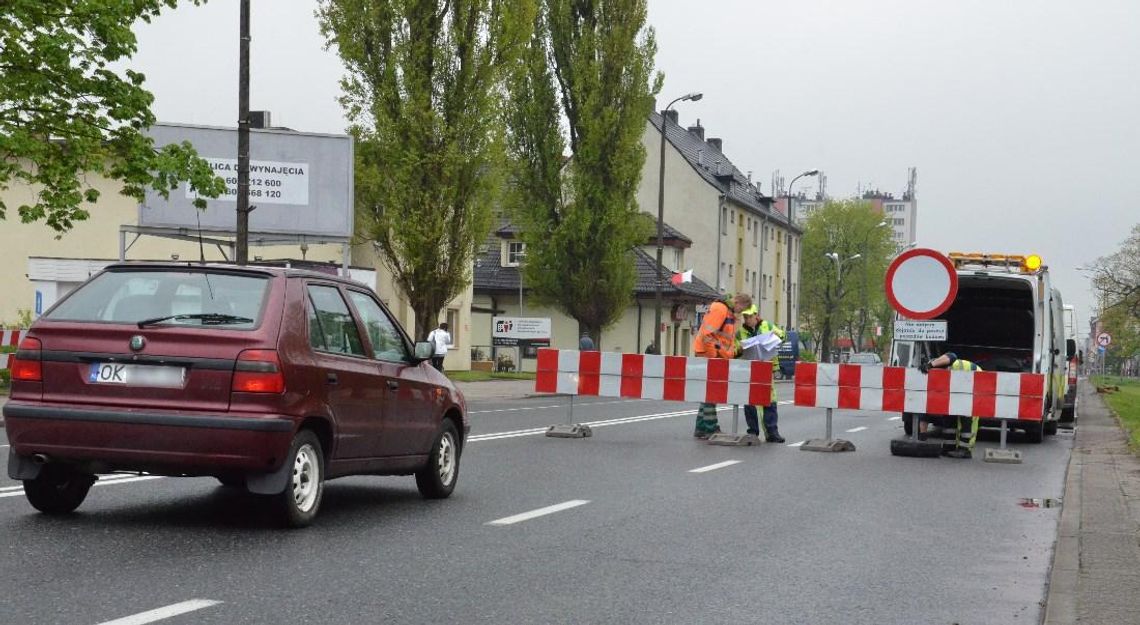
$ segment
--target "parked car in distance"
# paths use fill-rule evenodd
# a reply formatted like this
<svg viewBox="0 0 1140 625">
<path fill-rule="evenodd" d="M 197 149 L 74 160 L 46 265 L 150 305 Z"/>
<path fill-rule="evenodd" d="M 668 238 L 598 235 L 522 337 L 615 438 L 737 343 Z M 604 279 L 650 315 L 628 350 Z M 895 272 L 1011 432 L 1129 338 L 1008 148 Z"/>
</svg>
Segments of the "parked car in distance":
<svg viewBox="0 0 1140 625">
<path fill-rule="evenodd" d="M 878 365 L 882 364 L 881 358 L 877 353 L 871 352 L 859 352 L 851 355 L 846 362 L 849 364 L 874 365 Z"/>
<path fill-rule="evenodd" d="M 27 500 L 42 513 L 61 514 L 76 510 L 101 472 L 130 471 L 166 476 L 213 476 L 226 486 L 242 487 L 266 498 L 286 526 L 310 524 L 320 507 L 325 480 L 350 474 L 413 475 L 424 498 L 448 498 L 457 484 L 460 458 L 469 428 L 464 398 L 452 383 L 427 363 L 433 351 L 429 342 L 414 343 L 374 293 L 363 285 L 331 275 L 279 268 L 163 263 L 119 263 L 104 269 L 64 298 L 34 323 L 13 357 L 11 396 L 3 410 L 10 448 L 9 476 L 22 481 Z"/>
</svg>

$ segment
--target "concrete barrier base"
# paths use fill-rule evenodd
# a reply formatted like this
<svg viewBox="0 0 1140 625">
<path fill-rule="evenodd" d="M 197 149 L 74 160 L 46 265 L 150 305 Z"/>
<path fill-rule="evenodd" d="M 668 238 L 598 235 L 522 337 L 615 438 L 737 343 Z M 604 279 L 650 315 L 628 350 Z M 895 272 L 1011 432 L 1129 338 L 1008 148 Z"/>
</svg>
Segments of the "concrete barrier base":
<svg viewBox="0 0 1140 625">
<path fill-rule="evenodd" d="M 707 441 L 708 445 L 733 446 L 750 446 L 760 443 L 760 439 L 754 435 L 748 434 L 739 434 L 717 433 L 709 437 Z"/>
<path fill-rule="evenodd" d="M 583 438 L 592 436 L 592 431 L 589 426 L 580 424 L 572 424 L 570 425 L 555 425 L 549 426 L 545 434 L 547 437 L 568 438 Z"/>
<path fill-rule="evenodd" d="M 1009 449 L 985 448 L 983 460 L 986 462 L 995 463 L 1022 464 L 1022 455 L 1019 450 Z"/>
<path fill-rule="evenodd" d="M 853 443 L 849 441 L 840 439 L 828 440 L 830 439 L 811 439 L 804 443 L 800 448 L 801 451 L 834 452 L 855 451 L 856 449 Z"/>
</svg>

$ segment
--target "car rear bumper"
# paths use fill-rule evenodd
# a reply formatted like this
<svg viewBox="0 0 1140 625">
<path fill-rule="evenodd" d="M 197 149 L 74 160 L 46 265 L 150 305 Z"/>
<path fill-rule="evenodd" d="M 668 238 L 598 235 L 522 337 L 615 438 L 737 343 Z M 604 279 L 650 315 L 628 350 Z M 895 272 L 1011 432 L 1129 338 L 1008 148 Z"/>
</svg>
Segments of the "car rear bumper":
<svg viewBox="0 0 1140 625">
<path fill-rule="evenodd" d="M 293 435 L 294 420 L 277 415 L 254 415 L 96 409 L 9 400 L 3 411 L 11 452 L 23 456 L 42 454 L 54 461 L 89 463 L 105 469 L 136 470 L 172 474 L 206 474 L 230 471 L 265 471 L 275 469 L 283 460 Z"/>
</svg>

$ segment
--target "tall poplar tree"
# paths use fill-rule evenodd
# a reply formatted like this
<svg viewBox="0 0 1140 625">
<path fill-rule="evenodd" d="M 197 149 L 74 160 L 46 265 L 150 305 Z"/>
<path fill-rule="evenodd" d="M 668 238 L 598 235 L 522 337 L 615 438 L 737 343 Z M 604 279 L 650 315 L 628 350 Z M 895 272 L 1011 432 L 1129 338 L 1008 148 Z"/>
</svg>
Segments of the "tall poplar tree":
<svg viewBox="0 0 1140 625">
<path fill-rule="evenodd" d="M 646 27 L 646 0 L 545 0 L 526 61 L 513 82 L 512 110 L 508 118 L 511 130 L 511 155 L 517 167 L 514 180 L 523 191 L 514 207 L 526 246 L 525 279 L 537 302 L 553 306 L 577 320 L 584 330 L 597 339 L 601 330 L 618 320 L 631 302 L 637 274 L 630 250 L 646 241 L 645 221 L 638 218 L 636 194 L 646 155 L 640 140 L 662 78 L 652 70 L 656 47 L 653 29 Z M 562 167 L 564 143 L 558 124 L 560 115 L 566 117 L 571 159 Z"/>
<path fill-rule="evenodd" d="M 88 182 L 87 173 L 120 181 L 123 194 L 142 202 L 149 187 L 164 195 L 187 179 L 201 196 L 215 197 L 224 191 L 224 184 L 186 141 L 157 149 L 145 130 L 156 121 L 150 109 L 154 97 L 143 87 L 144 75 L 129 69 L 115 70 L 113 64 L 126 60 L 137 50 L 137 40 L 131 29 L 136 20 L 149 21 L 166 8 L 176 7 L 178 0 L 5 0 L 0 7 L 0 192 L 17 183 L 37 189 L 33 199 L 14 208 L 23 222 L 41 221 L 62 234 L 90 215 L 86 207 L 99 199 L 99 192 Z M 0 219 L 6 218 L 9 207 L 0 198 Z"/>
<path fill-rule="evenodd" d="M 356 209 L 358 233 L 375 244 L 415 313 L 417 336 L 422 340 L 434 326 L 440 310 L 469 285 L 475 248 L 487 234 L 500 182 L 504 154 L 502 118 L 506 76 L 516 63 L 532 27 L 535 0 L 323 0 L 317 12 L 323 34 L 347 66 L 341 101 L 352 125 L 349 130 L 356 139 Z"/>
</svg>

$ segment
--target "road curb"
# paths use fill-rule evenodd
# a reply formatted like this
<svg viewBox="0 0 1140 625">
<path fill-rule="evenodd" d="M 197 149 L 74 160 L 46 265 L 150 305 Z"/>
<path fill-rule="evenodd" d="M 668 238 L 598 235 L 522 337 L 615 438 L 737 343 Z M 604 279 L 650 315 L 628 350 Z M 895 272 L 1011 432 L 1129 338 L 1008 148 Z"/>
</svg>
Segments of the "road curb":
<svg viewBox="0 0 1140 625">
<path fill-rule="evenodd" d="M 1077 623 L 1077 600 L 1080 560 L 1080 535 L 1082 496 L 1082 476 L 1085 452 L 1078 446 L 1075 438 L 1066 473 L 1065 485 L 1057 539 L 1049 577 L 1043 621 L 1043 625 L 1071 625 Z M 1075 428 L 1075 437 L 1079 434 L 1079 428 Z"/>
</svg>

